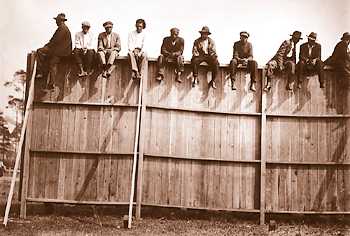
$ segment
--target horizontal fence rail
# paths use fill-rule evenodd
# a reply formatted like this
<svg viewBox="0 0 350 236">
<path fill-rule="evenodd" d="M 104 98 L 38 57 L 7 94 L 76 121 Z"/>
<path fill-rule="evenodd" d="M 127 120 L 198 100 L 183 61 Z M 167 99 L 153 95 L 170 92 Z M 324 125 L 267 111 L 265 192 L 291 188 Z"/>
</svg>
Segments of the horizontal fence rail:
<svg viewBox="0 0 350 236">
<path fill-rule="evenodd" d="M 264 70 L 259 69 L 256 93 L 249 91 L 250 77 L 243 68 L 236 73 L 237 92 L 231 90 L 227 65 L 221 65 L 216 81 L 217 90 L 207 87 L 212 75 L 205 66 L 200 66 L 198 86 L 191 88 L 192 73 L 189 63 L 185 62 L 185 71 L 182 75 L 182 83 L 176 82 L 173 65 L 166 66 L 164 82 L 156 81 L 157 71 L 156 60 L 150 58 L 144 86 L 140 88 L 139 81 L 132 80 L 127 58 L 121 57 L 116 60 L 116 68 L 109 79 L 103 79 L 98 68 L 92 76 L 82 79 L 77 76 L 78 68 L 71 61 L 58 64 L 58 72 L 55 78 L 56 88 L 50 92 L 45 89 L 47 80 L 36 80 L 34 107 L 27 134 L 23 179 L 27 186 L 22 186 L 22 201 L 21 216 L 25 217 L 25 202 L 47 202 L 81 204 L 128 204 L 128 197 L 130 193 L 133 147 L 136 131 L 137 95 L 142 88 L 141 120 L 139 134 L 137 186 L 134 202 L 136 206 L 136 216 L 140 218 L 142 206 L 152 206 L 220 210 L 260 213 L 260 222 L 265 223 L 265 213 L 339 214 L 350 214 L 350 134 L 349 91 L 342 89 L 340 81 L 330 69 L 325 72 L 326 89 L 320 89 L 317 76 L 309 76 L 303 81 L 302 88 L 289 92 L 285 90 L 287 80 L 283 74 L 273 79 L 271 93 L 262 93 Z M 34 55 L 30 53 L 27 72 L 31 71 Z"/>
</svg>

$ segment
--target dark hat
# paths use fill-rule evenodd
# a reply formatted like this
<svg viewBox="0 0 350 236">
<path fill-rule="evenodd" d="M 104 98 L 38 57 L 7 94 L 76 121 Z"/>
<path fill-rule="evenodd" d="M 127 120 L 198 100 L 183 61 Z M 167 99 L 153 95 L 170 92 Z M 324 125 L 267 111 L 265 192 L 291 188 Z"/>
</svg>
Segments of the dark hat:
<svg viewBox="0 0 350 236">
<path fill-rule="evenodd" d="M 311 32 L 307 37 L 312 40 L 316 40 L 317 38 L 317 33 L 313 32 Z"/>
<path fill-rule="evenodd" d="M 65 18 L 65 14 L 63 13 L 59 13 L 56 18 L 55 16 L 53 19 L 57 20 L 66 21 L 68 20 Z"/>
<path fill-rule="evenodd" d="M 180 30 L 178 28 L 174 27 L 175 28 L 171 28 L 170 30 L 171 34 L 173 31 L 178 31 L 179 33 Z"/>
<path fill-rule="evenodd" d="M 201 30 L 201 31 L 198 32 L 202 34 L 206 34 L 210 35 L 211 33 L 208 26 L 203 26 Z"/>
<path fill-rule="evenodd" d="M 241 33 L 240 31 L 240 36 L 243 36 L 248 38 L 249 37 L 249 33 L 246 31 L 242 31 Z"/>
<path fill-rule="evenodd" d="M 293 34 L 292 34 L 289 36 L 295 37 L 299 39 L 302 39 L 301 34 L 303 34 L 299 31 L 294 31 Z"/>
<path fill-rule="evenodd" d="M 87 21 L 83 21 L 82 23 L 82 27 L 87 26 L 85 27 L 90 27 L 90 23 Z"/>
<path fill-rule="evenodd" d="M 103 27 L 105 28 L 109 27 L 113 27 L 113 23 L 110 21 L 105 21 L 107 22 L 103 23 Z"/>
<path fill-rule="evenodd" d="M 350 33 L 349 32 L 345 32 L 342 37 L 341 40 L 346 40 L 350 39 Z"/>
</svg>

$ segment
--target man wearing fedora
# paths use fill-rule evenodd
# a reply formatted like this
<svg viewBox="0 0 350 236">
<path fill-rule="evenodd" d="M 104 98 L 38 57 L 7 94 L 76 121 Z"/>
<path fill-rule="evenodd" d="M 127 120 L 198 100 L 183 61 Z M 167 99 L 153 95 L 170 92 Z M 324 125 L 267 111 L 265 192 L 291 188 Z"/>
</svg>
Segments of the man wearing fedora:
<svg viewBox="0 0 350 236">
<path fill-rule="evenodd" d="M 100 33 L 98 37 L 98 53 L 100 61 L 101 62 L 103 71 L 102 76 L 105 78 L 109 78 L 111 74 L 115 67 L 114 63 L 117 56 L 118 56 L 121 49 L 121 45 L 120 38 L 118 34 L 114 32 L 112 32 L 113 27 L 113 23 L 110 21 L 106 21 L 103 25 L 104 29 L 105 27 L 105 32 Z"/>
<path fill-rule="evenodd" d="M 230 63 L 230 72 L 231 86 L 232 90 L 236 90 L 237 89 L 235 85 L 235 76 L 236 70 L 238 65 L 242 65 L 247 67 L 247 70 L 250 75 L 251 79 L 250 90 L 254 91 L 255 93 L 256 89 L 255 87 L 257 72 L 258 74 L 258 67 L 257 63 L 253 58 L 253 52 L 252 45 L 249 41 L 248 43 L 249 33 L 245 31 L 241 31 L 243 32 L 240 32 L 240 41 L 235 42 L 233 48 L 233 58 Z"/>
<path fill-rule="evenodd" d="M 66 57 L 71 55 L 72 51 L 72 43 L 70 30 L 68 28 L 65 24 L 66 19 L 64 13 L 60 13 L 54 18 L 58 27 L 49 42 L 43 47 L 38 49 L 36 54 L 37 58 L 37 73 L 36 78 L 43 78 L 41 77 L 47 78 L 49 72 L 55 74 L 56 70 L 56 66 L 55 65 L 59 63 L 62 57 Z M 48 88 L 53 89 L 54 82 L 53 80 L 55 76 L 51 76 Z"/>
<path fill-rule="evenodd" d="M 209 65 L 209 67 L 212 72 L 212 78 L 208 85 L 215 89 L 216 89 L 215 80 L 219 67 L 219 62 L 218 62 L 214 40 L 209 37 L 210 33 L 211 34 L 209 29 L 207 26 L 203 26 L 201 31 L 199 32 L 202 36 L 195 40 L 192 51 L 192 57 L 191 61 L 193 72 L 193 78 L 192 87 L 195 87 L 195 84 L 198 83 L 198 70 L 200 63 L 205 62 Z"/>
<path fill-rule="evenodd" d="M 167 37 L 164 38 L 163 41 L 161 48 L 161 54 L 158 58 L 158 75 L 157 80 L 161 81 L 165 78 L 164 77 L 165 64 L 171 62 L 175 63 L 176 67 L 175 71 L 176 77 L 176 81 L 181 83 L 182 81 L 180 77 L 182 73 L 184 70 L 184 58 L 182 54 L 183 54 L 184 48 L 184 39 L 178 36 L 179 34 L 179 29 L 177 28 L 172 28 L 170 31 L 171 35 Z"/>
<path fill-rule="evenodd" d="M 301 88 L 302 78 L 302 76 L 306 73 L 304 72 L 310 73 L 317 72 L 319 78 L 320 88 L 324 88 L 325 87 L 324 82 L 324 71 L 323 69 L 324 65 L 321 59 L 321 46 L 320 44 L 316 42 L 317 36 L 316 32 L 312 32 L 307 36 L 308 38 L 308 42 L 301 45 L 300 48 L 299 57 L 299 61 L 297 65 L 298 84 L 298 88 Z"/>
<path fill-rule="evenodd" d="M 129 33 L 128 38 L 128 54 L 131 66 L 132 74 L 132 78 L 135 79 L 139 79 L 141 78 L 141 74 L 142 68 L 147 61 L 147 56 L 145 51 L 144 50 L 145 38 L 145 34 L 144 29 L 146 28 L 146 24 L 145 20 L 141 19 L 137 19 L 135 24 L 136 30 L 133 31 Z"/>
<path fill-rule="evenodd" d="M 345 83 L 348 83 L 344 85 L 349 88 L 350 86 L 350 51 L 349 46 L 350 38 L 350 34 L 349 32 L 345 32 L 341 38 L 341 41 L 336 45 L 334 50 L 331 56 L 325 62 L 325 64 L 329 65 L 335 68 L 336 71 L 340 78 L 344 78 Z"/>
<path fill-rule="evenodd" d="M 95 52 L 93 48 L 93 37 L 92 32 L 91 34 L 89 30 L 90 28 L 90 24 L 88 21 L 84 21 L 83 23 L 82 21 L 82 31 L 76 33 L 75 36 L 75 47 L 73 51 L 74 56 L 75 60 L 79 67 L 80 72 L 79 72 L 78 76 L 81 77 L 89 75 L 87 74 L 91 75 L 93 71 L 92 68 L 92 63 L 94 58 Z"/>
<path fill-rule="evenodd" d="M 272 77 L 276 70 L 283 71 L 287 73 L 288 82 L 286 88 L 288 90 L 292 90 L 293 77 L 295 73 L 296 55 L 296 46 L 298 42 L 302 39 L 300 31 L 295 31 L 289 36 L 293 36 L 288 40 L 283 41 L 274 57 L 268 62 L 266 68 L 267 72 L 266 75 L 267 81 L 263 91 L 267 91 L 266 92 L 270 91 L 272 86 L 271 81 Z"/>
</svg>

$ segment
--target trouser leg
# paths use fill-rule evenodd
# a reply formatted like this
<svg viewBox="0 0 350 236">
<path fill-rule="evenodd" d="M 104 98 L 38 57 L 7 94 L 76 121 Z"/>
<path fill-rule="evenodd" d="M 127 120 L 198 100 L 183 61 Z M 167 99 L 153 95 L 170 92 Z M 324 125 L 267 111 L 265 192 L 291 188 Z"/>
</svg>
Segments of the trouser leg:
<svg viewBox="0 0 350 236">
<path fill-rule="evenodd" d="M 235 75 L 238 63 L 237 59 L 232 59 L 230 62 L 230 75 L 231 81 L 235 81 Z"/>
<path fill-rule="evenodd" d="M 44 48 L 39 48 L 36 53 L 37 65 L 37 69 L 38 73 L 36 74 L 40 74 L 44 77 L 46 77 L 48 75 L 49 69 L 49 64 L 48 62 L 50 58 L 49 53 L 50 55 L 50 51 L 48 47 L 42 47 Z"/>
<path fill-rule="evenodd" d="M 160 75 L 164 76 L 165 66 L 165 60 L 166 60 L 165 56 L 161 54 L 158 58 L 157 62 L 158 66 L 158 75 Z"/>
<path fill-rule="evenodd" d="M 207 62 L 212 73 L 212 78 L 211 82 L 214 82 L 216 78 L 219 68 L 219 63 L 216 56 L 208 56 L 205 61 Z"/>
<path fill-rule="evenodd" d="M 325 84 L 324 77 L 324 63 L 320 60 L 318 59 L 316 62 L 315 68 L 318 75 L 320 86 L 322 89 L 324 86 L 324 82 Z"/>
<path fill-rule="evenodd" d="M 184 72 L 184 57 L 181 55 L 180 55 L 176 57 L 176 68 L 177 72 L 182 72 L 180 73 Z"/>
<path fill-rule="evenodd" d="M 91 71 L 92 67 L 92 65 L 94 58 L 95 54 L 94 50 L 90 49 L 88 50 L 87 51 L 85 55 L 85 67 L 87 71 Z"/>
<path fill-rule="evenodd" d="M 128 54 L 131 67 L 132 71 L 137 72 L 138 72 L 138 66 L 136 61 L 136 57 L 134 53 L 133 52 L 129 52 Z"/>
<path fill-rule="evenodd" d="M 256 61 L 254 60 L 248 60 L 247 69 L 247 70 L 250 75 L 251 79 L 251 83 L 255 83 L 256 81 L 258 70 L 258 65 Z"/>
<path fill-rule="evenodd" d="M 295 67 L 295 63 L 291 61 L 287 61 L 285 64 L 285 68 L 287 75 L 289 85 L 290 84 L 294 81 Z"/>
</svg>

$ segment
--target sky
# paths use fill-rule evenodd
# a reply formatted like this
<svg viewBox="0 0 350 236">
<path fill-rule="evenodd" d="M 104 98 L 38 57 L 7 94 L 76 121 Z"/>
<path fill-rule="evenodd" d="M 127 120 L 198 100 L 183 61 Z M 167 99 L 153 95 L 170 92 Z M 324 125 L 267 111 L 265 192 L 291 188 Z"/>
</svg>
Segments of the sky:
<svg viewBox="0 0 350 236">
<path fill-rule="evenodd" d="M 185 60 L 190 60 L 193 42 L 199 35 L 198 31 L 206 24 L 212 33 L 211 37 L 215 40 L 220 63 L 228 64 L 231 58 L 233 43 L 239 39 L 239 32 L 245 30 L 251 34 L 249 41 L 253 43 L 254 56 L 261 68 L 273 55 L 283 40 L 290 38 L 290 34 L 295 30 L 301 30 L 305 42 L 308 34 L 312 31 L 318 33 L 318 41 L 322 46 L 322 58 L 326 59 L 332 52 L 335 45 L 343 33 L 350 30 L 350 0 L 243 0 L 239 1 L 233 0 L 198 1 L 180 0 L 173 1 L 157 0 L 118 0 L 13 0 L 9 1 L 0 0 L 0 44 L 2 48 L 0 54 L 0 109 L 4 106 L 8 92 L 2 85 L 6 80 L 12 79 L 14 71 L 21 69 L 26 70 L 26 54 L 44 45 L 51 37 L 57 27 L 53 19 L 59 12 L 65 12 L 68 24 L 74 39 L 74 33 L 81 30 L 81 22 L 86 20 L 91 23 L 91 32 L 97 37 L 98 33 L 104 31 L 102 23 L 110 19 L 114 24 L 113 31 L 118 33 L 121 37 L 122 49 L 120 55 L 127 55 L 127 34 L 133 30 L 136 18 L 144 18 L 146 22 L 147 41 L 146 50 L 149 56 L 154 58 L 158 56 L 163 37 L 168 36 L 170 28 L 175 27 L 180 28 L 180 36 L 185 39 Z"/>
</svg>

